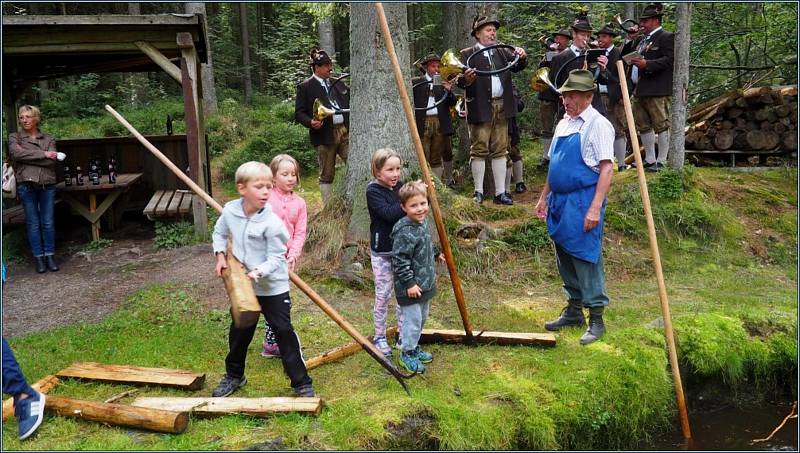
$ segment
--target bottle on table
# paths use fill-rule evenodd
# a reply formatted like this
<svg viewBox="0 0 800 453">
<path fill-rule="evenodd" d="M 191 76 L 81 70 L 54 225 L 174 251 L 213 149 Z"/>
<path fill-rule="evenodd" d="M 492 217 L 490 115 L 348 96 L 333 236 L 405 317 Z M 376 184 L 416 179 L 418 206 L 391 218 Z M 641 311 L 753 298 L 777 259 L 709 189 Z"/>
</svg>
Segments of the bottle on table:
<svg viewBox="0 0 800 453">
<path fill-rule="evenodd" d="M 100 177 L 99 168 L 97 164 L 97 159 L 91 159 L 89 166 L 89 177 L 93 185 L 100 185 Z"/>
<path fill-rule="evenodd" d="M 65 186 L 72 186 L 72 181 L 71 170 L 69 166 L 70 165 L 65 165 L 64 168 L 64 178 Z"/>
<path fill-rule="evenodd" d="M 108 177 L 109 183 L 113 184 L 115 183 L 117 178 L 116 165 L 115 158 L 111 157 L 108 162 Z"/>
<path fill-rule="evenodd" d="M 79 187 L 84 185 L 84 180 L 81 168 L 80 166 L 76 166 L 76 183 Z"/>
</svg>

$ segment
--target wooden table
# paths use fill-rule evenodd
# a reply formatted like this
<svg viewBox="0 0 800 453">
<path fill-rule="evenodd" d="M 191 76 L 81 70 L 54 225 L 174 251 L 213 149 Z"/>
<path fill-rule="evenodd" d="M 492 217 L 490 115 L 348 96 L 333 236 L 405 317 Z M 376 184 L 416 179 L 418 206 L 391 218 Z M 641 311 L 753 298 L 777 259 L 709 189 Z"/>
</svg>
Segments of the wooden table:
<svg viewBox="0 0 800 453">
<path fill-rule="evenodd" d="M 84 185 L 79 186 L 74 183 L 67 187 L 63 181 L 56 185 L 56 190 L 71 207 L 91 223 L 92 240 L 98 240 L 100 236 L 100 219 L 107 211 L 110 215 L 108 219 L 110 229 L 114 230 L 114 224 L 118 221 L 130 195 L 129 191 L 132 185 L 138 182 L 142 177 L 143 173 L 125 173 L 118 175 L 115 183 L 108 183 L 108 176 L 103 174 L 100 185 L 93 185 L 84 175 Z M 88 207 L 84 202 L 80 194 L 88 194 Z M 97 195 L 106 195 L 98 207 L 97 203 Z M 112 206 L 117 201 L 117 215 L 115 215 Z"/>
</svg>

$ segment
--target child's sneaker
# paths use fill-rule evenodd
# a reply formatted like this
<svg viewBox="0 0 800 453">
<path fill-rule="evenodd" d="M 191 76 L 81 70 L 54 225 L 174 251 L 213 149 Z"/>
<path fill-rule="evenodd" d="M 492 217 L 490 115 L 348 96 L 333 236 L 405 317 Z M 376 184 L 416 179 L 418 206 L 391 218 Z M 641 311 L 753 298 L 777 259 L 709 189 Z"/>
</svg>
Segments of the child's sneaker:
<svg viewBox="0 0 800 453">
<path fill-rule="evenodd" d="M 395 348 L 399 350 L 400 351 L 402 351 L 402 342 L 400 337 L 398 336 L 396 341 Z"/>
<path fill-rule="evenodd" d="M 373 340 L 374 346 L 382 352 L 385 357 L 389 357 L 392 355 L 392 351 L 385 337 L 377 337 Z"/>
<path fill-rule="evenodd" d="M 311 384 L 302 385 L 297 387 L 293 389 L 295 394 L 299 397 L 315 397 L 315 392 Z"/>
<path fill-rule="evenodd" d="M 418 359 L 421 363 L 426 364 L 432 362 L 433 358 L 433 356 L 431 353 L 421 350 L 419 346 L 418 345 L 416 349 L 415 350 Z"/>
<path fill-rule="evenodd" d="M 231 377 L 226 373 L 218 385 L 212 393 L 212 397 L 226 397 L 233 393 L 234 391 L 243 386 L 248 382 L 245 376 L 243 376 L 240 378 Z"/>
<path fill-rule="evenodd" d="M 415 373 L 421 374 L 425 372 L 425 367 L 419 360 L 417 356 L 416 351 L 412 350 L 413 351 L 403 351 L 400 357 L 400 361 L 404 368 L 410 372 Z"/>
<path fill-rule="evenodd" d="M 263 348 L 261 354 L 262 357 L 269 358 L 280 358 L 281 356 L 280 351 L 278 345 L 273 343 L 269 343 L 265 341 L 263 344 Z"/>
<path fill-rule="evenodd" d="M 35 392 L 24 399 L 16 401 L 15 408 L 15 415 L 18 421 L 18 434 L 20 440 L 24 440 L 33 434 L 43 421 L 45 402 L 45 394 L 33 391 Z"/>
</svg>

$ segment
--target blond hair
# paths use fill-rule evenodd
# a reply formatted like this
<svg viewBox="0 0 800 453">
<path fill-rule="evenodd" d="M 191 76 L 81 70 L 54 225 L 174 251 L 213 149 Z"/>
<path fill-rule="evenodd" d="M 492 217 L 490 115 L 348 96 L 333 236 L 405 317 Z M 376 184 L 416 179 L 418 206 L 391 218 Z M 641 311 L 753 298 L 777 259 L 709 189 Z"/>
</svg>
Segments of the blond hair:
<svg viewBox="0 0 800 453">
<path fill-rule="evenodd" d="M 261 162 L 254 161 L 250 161 L 240 165 L 235 172 L 235 183 L 245 185 L 249 182 L 256 179 L 268 179 L 271 183 L 273 176 L 272 172 L 267 165 Z"/>
<path fill-rule="evenodd" d="M 297 160 L 288 154 L 277 154 L 271 161 L 269 166 L 271 171 L 273 175 L 277 174 L 280 164 L 287 161 L 291 163 L 294 167 L 296 176 L 299 182 L 300 176 L 300 169 Z"/>
<path fill-rule="evenodd" d="M 32 117 L 37 118 L 35 119 L 39 120 L 41 116 L 40 111 L 36 106 L 27 105 L 23 105 L 19 108 L 18 115 L 22 115 L 24 113 L 30 113 Z"/>
<path fill-rule="evenodd" d="M 395 157 L 402 163 L 402 160 L 400 156 L 397 152 L 390 148 L 381 148 L 374 152 L 371 158 L 371 169 L 373 176 L 377 178 L 378 174 L 383 167 L 390 158 Z"/>
<path fill-rule="evenodd" d="M 405 184 L 401 187 L 398 194 L 400 201 L 401 205 L 405 205 L 408 200 L 416 196 L 423 196 L 427 198 L 427 187 L 425 183 L 420 180 L 415 180 L 417 181 L 412 181 Z"/>
</svg>

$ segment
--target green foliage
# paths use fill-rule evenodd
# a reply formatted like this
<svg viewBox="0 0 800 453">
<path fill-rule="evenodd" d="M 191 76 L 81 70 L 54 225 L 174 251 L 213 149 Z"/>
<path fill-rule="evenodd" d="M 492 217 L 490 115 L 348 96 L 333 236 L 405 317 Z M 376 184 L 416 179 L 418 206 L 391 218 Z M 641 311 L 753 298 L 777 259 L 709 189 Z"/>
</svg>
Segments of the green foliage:
<svg viewBox="0 0 800 453">
<path fill-rule="evenodd" d="M 531 252 L 535 252 L 541 249 L 550 247 L 551 241 L 547 229 L 546 223 L 536 217 L 511 229 L 504 235 L 503 240 L 519 249 Z"/>
<path fill-rule="evenodd" d="M 94 240 L 84 245 L 81 249 L 85 252 L 89 252 L 98 251 L 109 247 L 113 244 L 113 240 L 109 239 L 99 238 L 101 239 Z"/>
<path fill-rule="evenodd" d="M 129 132 L 100 105 L 96 105 L 91 116 L 83 117 L 64 116 L 60 117 L 49 117 L 41 123 L 43 130 L 59 139 L 76 138 L 95 138 L 121 136 L 130 136 Z M 167 115 L 173 117 L 173 134 L 180 134 L 185 133 L 185 123 L 182 99 L 172 97 L 158 100 L 151 103 L 133 108 L 123 105 L 119 107 L 111 105 L 143 135 L 164 135 Z"/>
<path fill-rule="evenodd" d="M 21 263 L 26 261 L 25 257 L 27 253 L 28 244 L 26 238 L 24 228 L 7 229 L 7 227 L 2 236 L 2 259 L 7 263 Z"/>
<path fill-rule="evenodd" d="M 154 247 L 156 250 L 177 248 L 192 244 L 196 242 L 193 223 L 186 221 L 173 222 L 155 221 L 155 228 Z"/>
<path fill-rule="evenodd" d="M 100 80 L 100 75 L 91 73 L 79 76 L 75 82 L 70 84 L 65 84 L 57 90 L 50 93 L 42 103 L 41 108 L 43 112 L 52 117 L 67 117 L 72 116 L 85 117 L 96 113 L 97 107 L 112 101 L 113 97 L 112 93 L 97 90 Z"/>
</svg>

